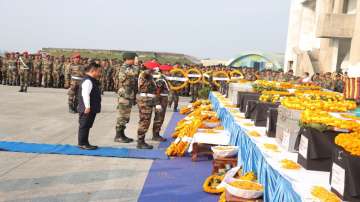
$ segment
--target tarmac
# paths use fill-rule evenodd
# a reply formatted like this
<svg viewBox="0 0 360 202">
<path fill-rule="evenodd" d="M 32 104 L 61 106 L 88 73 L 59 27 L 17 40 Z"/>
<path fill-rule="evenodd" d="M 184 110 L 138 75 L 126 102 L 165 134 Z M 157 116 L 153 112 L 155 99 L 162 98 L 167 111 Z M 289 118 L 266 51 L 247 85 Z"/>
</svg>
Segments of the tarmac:
<svg viewBox="0 0 360 202">
<path fill-rule="evenodd" d="M 152 163 L 152 160 L 83 156 L 72 156 L 49 154 L 39 154 L 0 152 L 0 201 L 32 201 L 41 202 L 74 201 L 78 202 L 89 201 L 137 201 Z M 18 93 L 19 87 L 6 86 L 0 85 L 0 141 L 16 141 L 55 144 L 77 144 L 78 115 L 68 113 L 66 89 L 36 88 L 29 88 L 27 93 Z M 137 143 L 123 144 L 113 142 L 115 131 L 115 123 L 117 114 L 116 107 L 117 98 L 115 93 L 105 92 L 102 102 L 102 112 L 97 116 L 90 135 L 90 143 L 99 146 L 124 147 L 135 148 Z M 126 134 L 136 140 L 139 116 L 137 106 L 132 108 L 130 123 L 127 125 Z M 164 131 L 172 115 L 172 110 L 168 109 L 163 127 Z M 159 144 L 150 140 L 152 132 L 148 132 L 147 137 L 149 143 L 155 146 Z M 189 100 L 181 97 L 182 105 L 187 104 Z"/>
</svg>

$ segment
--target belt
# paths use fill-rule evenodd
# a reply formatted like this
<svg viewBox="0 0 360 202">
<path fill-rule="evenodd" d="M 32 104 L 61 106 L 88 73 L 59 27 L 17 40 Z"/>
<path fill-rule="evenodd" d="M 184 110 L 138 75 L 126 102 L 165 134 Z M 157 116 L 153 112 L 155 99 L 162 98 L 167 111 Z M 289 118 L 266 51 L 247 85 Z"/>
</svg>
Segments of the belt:
<svg viewBox="0 0 360 202">
<path fill-rule="evenodd" d="M 140 96 L 143 97 L 149 97 L 154 98 L 155 96 L 155 94 L 144 93 L 140 93 Z"/>
<path fill-rule="evenodd" d="M 168 94 L 160 94 L 160 96 L 168 96 Z"/>
<path fill-rule="evenodd" d="M 82 80 L 82 77 L 75 76 L 71 76 L 71 79 L 78 80 Z"/>
</svg>

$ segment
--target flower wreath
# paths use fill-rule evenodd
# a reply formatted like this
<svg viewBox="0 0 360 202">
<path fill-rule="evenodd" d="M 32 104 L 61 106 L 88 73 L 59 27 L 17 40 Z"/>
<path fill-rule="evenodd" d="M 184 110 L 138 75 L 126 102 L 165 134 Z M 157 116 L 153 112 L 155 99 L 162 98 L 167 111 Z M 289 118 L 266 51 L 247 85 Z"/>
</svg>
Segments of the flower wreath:
<svg viewBox="0 0 360 202">
<path fill-rule="evenodd" d="M 202 75 L 201 71 L 195 68 L 190 68 L 192 69 L 187 70 L 188 81 L 190 84 L 194 84 L 199 83 L 202 79 Z M 192 74 L 199 75 L 199 77 L 189 77 L 189 74 Z M 197 78 L 193 80 L 194 79 L 189 79 L 192 78 Z"/>
<path fill-rule="evenodd" d="M 219 81 L 214 79 L 216 77 L 222 76 L 220 77 L 229 79 L 229 76 L 227 72 L 223 71 L 215 71 L 217 72 L 213 73 L 213 82 L 217 87 L 219 87 L 222 85 L 218 82 Z"/>
<path fill-rule="evenodd" d="M 173 85 L 170 80 L 169 83 L 169 85 L 171 89 L 172 90 L 177 91 L 182 89 L 186 87 L 188 83 L 188 80 L 184 81 L 183 80 L 182 84 L 178 85 Z M 175 68 L 170 71 L 171 76 L 172 75 L 176 75 L 174 74 L 179 73 L 184 77 L 182 78 L 187 78 L 187 73 L 183 70 L 179 68 Z"/>
</svg>

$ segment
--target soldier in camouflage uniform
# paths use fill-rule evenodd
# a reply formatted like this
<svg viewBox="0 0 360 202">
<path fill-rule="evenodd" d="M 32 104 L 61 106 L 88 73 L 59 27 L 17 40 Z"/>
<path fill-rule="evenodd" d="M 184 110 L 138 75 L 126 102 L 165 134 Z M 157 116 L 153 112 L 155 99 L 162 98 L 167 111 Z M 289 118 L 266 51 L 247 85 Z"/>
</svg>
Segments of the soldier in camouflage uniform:
<svg viewBox="0 0 360 202">
<path fill-rule="evenodd" d="M 136 97 L 133 89 L 138 87 L 134 82 L 138 79 L 138 74 L 137 69 L 135 63 L 136 53 L 126 52 L 123 55 L 124 64 L 120 68 L 118 75 L 118 92 L 117 90 L 118 98 L 118 106 L 117 104 L 118 115 L 116 125 L 116 135 L 114 139 L 115 142 L 125 143 L 129 143 L 133 141 L 133 139 L 129 138 L 125 135 L 126 124 L 130 121 L 130 116 L 132 105 Z"/>
<path fill-rule="evenodd" d="M 333 82 L 331 77 L 331 73 L 329 72 L 328 71 L 325 75 L 324 79 L 321 81 L 321 87 L 326 88 L 324 89 L 332 90 L 332 82 Z"/>
<path fill-rule="evenodd" d="M 42 83 L 45 88 L 50 87 L 51 76 L 52 74 L 53 68 L 53 64 L 51 60 L 51 56 L 49 55 L 48 55 L 43 59 L 42 64 Z"/>
<path fill-rule="evenodd" d="M 113 74 L 112 78 L 113 76 L 114 86 L 114 91 L 117 92 L 118 88 L 118 74 L 121 66 L 120 65 L 114 58 L 111 62 L 111 64 L 113 67 Z"/>
<path fill-rule="evenodd" d="M 341 74 L 337 74 L 334 81 L 333 80 L 332 89 L 336 92 L 343 93 L 344 91 L 344 80 L 343 82 Z"/>
<path fill-rule="evenodd" d="M 65 60 L 63 67 L 64 65 L 64 88 L 66 89 L 70 87 L 71 77 L 70 71 L 71 63 L 71 59 L 69 58 L 67 58 L 66 61 Z"/>
<path fill-rule="evenodd" d="M 60 60 L 59 58 L 55 58 L 55 60 L 53 66 L 54 67 L 53 70 L 52 74 L 53 82 L 53 87 L 58 88 L 60 88 L 60 84 L 63 70 L 63 64 Z"/>
<path fill-rule="evenodd" d="M 2 85 L 6 85 L 8 80 L 7 69 L 7 62 L 10 56 L 9 53 L 5 53 L 5 58 L 3 58 L 2 63 L 1 69 L 0 69 L 2 77 L 1 76 L 1 81 Z"/>
<path fill-rule="evenodd" d="M 32 63 L 29 57 L 27 52 L 25 52 L 22 54 L 24 55 L 19 57 L 19 67 L 20 83 L 20 87 L 21 85 L 19 92 L 27 92 L 27 88 L 29 84 L 29 79 L 32 68 Z"/>
<path fill-rule="evenodd" d="M 78 101 L 76 96 L 76 92 L 78 92 L 79 86 L 81 82 L 83 75 L 83 67 L 80 63 L 81 58 L 80 54 L 76 53 L 72 56 L 73 62 L 69 68 L 69 73 L 71 76 L 70 86 L 68 90 L 68 98 L 69 112 L 72 113 L 76 113 L 77 105 L 78 105 Z"/>
<path fill-rule="evenodd" d="M 152 70 L 146 69 L 141 72 L 138 79 L 138 84 L 139 96 L 137 102 L 139 110 L 140 119 L 139 122 L 138 134 L 138 138 L 137 149 L 151 149 L 154 147 L 145 142 L 145 136 L 147 132 L 151 122 L 151 118 L 154 106 L 157 113 L 161 113 L 161 111 L 166 109 L 162 108 L 156 95 L 157 91 L 157 87 L 152 74 Z M 160 140 L 159 137 L 155 139 Z"/>
<path fill-rule="evenodd" d="M 34 85 L 35 86 L 41 86 L 42 76 L 41 78 L 42 70 L 42 61 L 40 53 L 39 55 L 35 55 L 35 59 L 33 61 L 33 73 L 32 77 Z"/>
<path fill-rule="evenodd" d="M 173 111 L 176 112 L 178 112 L 178 108 L 179 96 L 180 90 L 174 90 L 170 89 L 170 95 L 169 104 L 168 102 L 170 109 L 173 103 L 174 103 Z M 174 68 L 179 68 L 180 66 L 181 65 L 178 64 L 174 65 Z M 178 82 L 180 81 L 174 81 L 175 85 L 176 85 L 180 84 Z"/>
<path fill-rule="evenodd" d="M 17 57 L 16 59 L 15 53 L 12 53 L 9 60 L 7 61 L 8 73 L 7 71 L 8 79 L 8 84 L 14 86 L 15 86 L 17 82 L 18 66 Z"/>
<path fill-rule="evenodd" d="M 161 106 L 162 110 L 155 110 L 155 113 L 153 125 L 153 135 L 152 140 L 157 141 L 163 142 L 167 139 L 160 136 L 160 134 L 161 128 L 163 124 L 165 118 L 166 110 L 168 103 L 169 90 L 169 86 L 166 80 L 164 75 L 160 75 L 160 78 L 156 79 L 157 92 L 156 97 L 157 95 L 158 102 Z"/>
</svg>

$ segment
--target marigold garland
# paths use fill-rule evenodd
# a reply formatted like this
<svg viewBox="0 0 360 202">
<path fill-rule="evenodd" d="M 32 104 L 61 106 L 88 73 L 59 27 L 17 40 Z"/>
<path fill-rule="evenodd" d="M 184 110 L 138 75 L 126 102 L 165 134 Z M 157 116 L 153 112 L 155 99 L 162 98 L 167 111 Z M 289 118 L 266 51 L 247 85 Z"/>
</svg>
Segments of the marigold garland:
<svg viewBox="0 0 360 202">
<path fill-rule="evenodd" d="M 202 81 L 202 75 L 201 71 L 195 68 L 192 68 L 186 71 L 187 75 L 192 74 L 196 73 L 195 74 L 200 76 L 198 77 L 194 80 L 193 80 L 188 77 L 188 81 L 190 84 L 194 84 L 198 83 Z"/>
<path fill-rule="evenodd" d="M 226 190 L 223 188 L 217 189 L 216 187 L 219 185 L 224 178 L 223 176 L 215 175 L 210 175 L 205 181 L 203 184 L 203 188 L 204 192 L 210 193 L 213 194 L 220 194 L 224 192 Z"/>
<path fill-rule="evenodd" d="M 176 86 L 171 83 L 171 82 L 172 81 L 168 82 L 171 90 L 177 91 L 182 89 L 186 87 L 188 85 L 188 81 L 184 81 L 181 85 L 178 85 Z M 170 74 L 174 74 L 179 73 L 182 75 L 183 75 L 184 78 L 187 78 L 187 74 L 184 70 L 177 68 L 175 68 L 171 70 L 170 73 Z"/>
<path fill-rule="evenodd" d="M 244 78 L 244 76 L 242 72 L 238 70 L 234 70 L 230 72 L 230 79 L 231 81 L 235 81 L 239 80 L 239 78 L 234 79 L 235 75 L 240 75 L 240 79 L 242 79 Z"/>
<path fill-rule="evenodd" d="M 320 186 L 314 186 L 311 191 L 311 193 L 314 197 L 318 199 L 322 202 L 341 202 L 341 200 L 333 193 Z"/>
<path fill-rule="evenodd" d="M 223 71 L 217 71 L 213 73 L 213 78 L 216 77 L 222 76 L 221 77 L 221 78 L 225 78 L 229 79 L 229 76 L 227 72 Z M 221 85 L 217 80 L 213 80 L 213 83 L 218 87 L 222 86 Z"/>
</svg>

